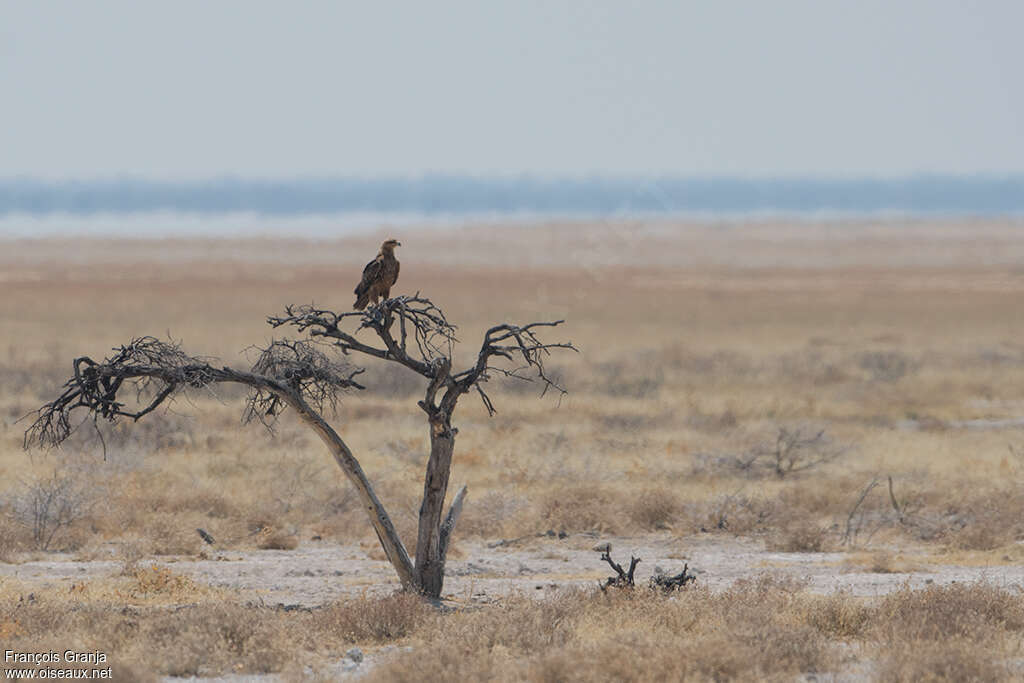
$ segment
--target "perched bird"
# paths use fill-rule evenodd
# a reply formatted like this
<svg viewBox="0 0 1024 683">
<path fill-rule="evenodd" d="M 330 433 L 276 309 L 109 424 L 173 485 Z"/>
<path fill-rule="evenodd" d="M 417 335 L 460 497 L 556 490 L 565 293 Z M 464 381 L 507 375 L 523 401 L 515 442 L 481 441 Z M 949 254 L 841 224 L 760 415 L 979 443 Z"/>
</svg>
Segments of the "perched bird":
<svg viewBox="0 0 1024 683">
<path fill-rule="evenodd" d="M 375 259 L 366 265 L 363 271 L 361 281 L 354 291 L 357 297 L 354 307 L 357 311 L 365 309 L 368 303 L 377 304 L 380 297 L 385 300 L 389 299 L 390 289 L 397 281 L 400 265 L 394 254 L 394 248 L 402 244 L 396 240 L 389 239 L 382 244 L 378 254 Z"/>
</svg>

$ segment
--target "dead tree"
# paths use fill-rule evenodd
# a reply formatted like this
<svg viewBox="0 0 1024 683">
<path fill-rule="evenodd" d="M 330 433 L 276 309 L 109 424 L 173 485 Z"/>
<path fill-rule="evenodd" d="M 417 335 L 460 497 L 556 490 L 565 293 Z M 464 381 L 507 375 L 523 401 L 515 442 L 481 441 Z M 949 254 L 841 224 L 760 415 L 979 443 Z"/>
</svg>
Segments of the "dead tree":
<svg viewBox="0 0 1024 683">
<path fill-rule="evenodd" d="M 610 543 L 604 543 L 594 548 L 601 552 L 600 559 L 608 563 L 611 568 L 616 572 L 616 576 L 609 577 L 598 587 L 605 593 L 609 587 L 632 589 L 635 585 L 635 569 L 642 559 L 631 556 L 628 570 L 624 569 L 622 565 L 612 560 L 610 555 L 612 548 Z M 649 587 L 667 593 L 684 588 L 688 583 L 696 581 L 697 576 L 689 572 L 688 564 L 684 564 L 682 571 L 678 574 L 672 575 L 665 574 L 659 567 L 655 567 L 655 573 L 649 578 Z"/>
<path fill-rule="evenodd" d="M 608 563 L 616 573 L 616 576 L 607 578 L 605 582 L 599 585 L 602 591 L 606 591 L 608 587 L 627 588 L 632 588 L 635 584 L 634 574 L 637 566 L 642 559 L 631 556 L 629 570 L 624 570 L 621 565 L 613 561 L 610 555 L 611 547 L 609 543 L 603 550 L 600 559 Z"/>
<path fill-rule="evenodd" d="M 824 429 L 811 432 L 799 427 L 794 428 L 780 427 L 774 439 L 758 445 L 736 462 L 741 469 L 749 469 L 756 463 L 764 459 L 769 461 L 771 471 L 779 478 L 807 470 L 835 461 L 849 452 L 850 448 L 845 445 L 835 443 Z"/>
<path fill-rule="evenodd" d="M 496 325 L 486 332 L 473 365 L 457 372 L 451 368 L 456 328 L 436 305 L 418 294 L 389 299 L 364 311 L 337 313 L 312 306 L 288 307 L 283 314 L 267 318 L 273 328 L 289 326 L 308 335 L 308 339 L 275 341 L 262 350 L 250 371 L 215 366 L 207 359 L 186 355 L 178 345 L 147 337 L 137 338 L 100 363 L 84 356 L 73 360 L 73 375 L 58 398 L 40 408 L 25 435 L 25 445 L 56 446 L 65 440 L 81 422 L 73 416 L 82 411 L 95 422 L 127 418 L 136 421 L 157 409 L 178 391 L 228 382 L 249 386 L 244 418 L 270 425 L 285 408 L 292 408 L 303 422 L 319 435 L 334 459 L 356 489 L 383 548 L 403 587 L 436 599 L 441 594 L 447 548 L 467 492 L 462 486 L 442 518 L 457 431 L 451 421 L 460 396 L 475 390 L 491 416 L 497 411 L 483 384 L 494 374 L 540 383 L 542 395 L 552 389 L 564 395 L 565 391 L 546 371 L 544 360 L 554 349 L 575 349 L 571 343 L 544 343 L 537 335 L 542 329 L 557 326 L 564 321 Z M 426 379 L 425 395 L 418 405 L 426 413 L 431 446 L 425 477 L 414 563 L 411 559 L 390 518 L 355 456 L 322 414 L 336 406 L 341 391 L 364 388 L 355 379 L 363 370 L 347 361 L 355 354 L 397 363 Z M 357 338 L 363 330 L 371 331 L 379 343 L 368 343 Z"/>
<path fill-rule="evenodd" d="M 684 563 L 683 569 L 679 574 L 671 575 L 656 572 L 650 579 L 650 587 L 659 589 L 667 593 L 684 588 L 690 582 L 695 582 L 697 577 L 693 574 L 689 572 L 688 564 Z"/>
</svg>

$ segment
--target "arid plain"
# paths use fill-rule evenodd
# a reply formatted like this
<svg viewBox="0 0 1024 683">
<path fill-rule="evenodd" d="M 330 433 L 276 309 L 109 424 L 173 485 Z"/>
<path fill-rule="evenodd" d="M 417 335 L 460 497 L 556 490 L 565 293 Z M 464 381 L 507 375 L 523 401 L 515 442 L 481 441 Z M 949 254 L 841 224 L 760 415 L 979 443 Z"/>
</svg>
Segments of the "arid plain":
<svg viewBox="0 0 1024 683">
<path fill-rule="evenodd" d="M 764 221 L 551 223 L 392 230 L 331 241 L 268 238 L 239 241 L 55 239 L 0 241 L 0 641 L 13 650 L 102 650 L 122 680 L 191 675 L 262 674 L 298 680 L 361 673 L 373 680 L 787 680 L 810 673 L 842 680 L 1001 680 L 1024 675 L 1024 222 L 1005 220 Z M 580 352 L 555 352 L 547 365 L 569 391 L 563 397 L 530 383 L 492 377 L 493 418 L 473 394 L 459 403 L 452 485 L 468 484 L 469 495 L 453 541 L 444 611 L 403 595 L 353 492 L 319 440 L 285 412 L 273 430 L 242 424 L 243 390 L 195 391 L 136 423 L 105 429 L 103 444 L 89 422 L 60 451 L 23 450 L 24 416 L 58 394 L 76 356 L 100 358 L 137 335 L 181 341 L 184 351 L 243 369 L 275 334 L 265 320 L 291 303 L 347 310 L 362 266 L 388 235 L 401 239 L 398 293 L 428 295 L 460 329 L 455 365 L 470 363 L 489 325 L 565 319 L 546 339 L 572 341 Z M 411 546 L 429 439 L 418 376 L 368 361 L 361 391 L 347 393 L 329 419 L 350 446 Z M 640 556 L 635 591 L 596 589 L 611 570 L 591 548 L 608 540 L 618 563 Z M 669 597 L 646 587 L 655 567 L 677 573 L 686 563 L 698 580 Z M 361 647 L 362 663 L 344 654 Z"/>
</svg>

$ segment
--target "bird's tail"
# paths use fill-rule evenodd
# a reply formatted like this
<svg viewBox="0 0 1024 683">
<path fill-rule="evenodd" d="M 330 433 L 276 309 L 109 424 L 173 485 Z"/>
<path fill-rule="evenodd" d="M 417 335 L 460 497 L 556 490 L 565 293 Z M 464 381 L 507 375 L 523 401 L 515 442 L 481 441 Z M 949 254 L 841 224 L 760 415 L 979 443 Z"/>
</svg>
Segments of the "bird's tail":
<svg viewBox="0 0 1024 683">
<path fill-rule="evenodd" d="M 369 301 L 369 287 L 364 285 L 362 282 L 355 288 L 354 293 L 358 296 L 354 305 L 354 310 L 364 310 Z"/>
</svg>

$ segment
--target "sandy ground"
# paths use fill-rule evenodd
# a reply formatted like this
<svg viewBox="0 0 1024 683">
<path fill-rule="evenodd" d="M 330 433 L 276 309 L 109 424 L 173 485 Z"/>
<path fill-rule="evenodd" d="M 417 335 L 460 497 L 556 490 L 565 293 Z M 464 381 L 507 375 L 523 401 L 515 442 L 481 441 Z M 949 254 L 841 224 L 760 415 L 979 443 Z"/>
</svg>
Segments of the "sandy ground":
<svg viewBox="0 0 1024 683">
<path fill-rule="evenodd" d="M 913 571 L 877 573 L 851 562 L 850 553 L 788 553 L 764 551 L 762 542 L 707 535 L 679 538 L 667 533 L 628 538 L 574 535 L 563 538 L 543 536 L 517 540 L 465 541 L 458 545 L 458 558 L 448 561 L 444 598 L 454 606 L 491 601 L 513 593 L 541 595 L 559 587 L 596 585 L 612 573 L 592 547 L 606 541 L 613 543 L 612 558 L 627 567 L 630 554 L 643 559 L 636 571 L 637 583 L 645 583 L 658 568 L 675 575 L 686 564 L 697 573 L 699 582 L 713 589 L 724 589 L 737 580 L 768 572 L 808 581 L 807 589 L 822 594 L 844 589 L 858 596 L 878 596 L 907 584 L 915 588 L 931 583 L 970 582 L 979 580 L 1024 590 L 1024 565 L 1001 564 L 968 566 L 930 563 L 918 555 L 912 560 Z M 308 541 L 294 551 L 271 550 L 248 552 L 211 550 L 207 559 L 167 557 L 156 562 L 207 585 L 251 593 L 251 599 L 269 605 L 321 606 L 345 595 L 386 594 L 399 588 L 392 569 L 385 561 L 371 559 L 361 547 Z M 117 575 L 121 568 L 119 561 L 80 561 L 53 554 L 47 558 L 16 564 L 0 564 L 0 577 L 9 576 L 45 588 L 89 578 Z"/>
<path fill-rule="evenodd" d="M 595 586 L 612 573 L 593 546 L 606 542 L 612 543 L 612 558 L 627 567 L 630 554 L 643 558 L 636 571 L 637 584 L 645 584 L 658 569 L 675 575 L 687 564 L 701 584 L 722 590 L 736 581 L 766 572 L 806 582 L 807 590 L 822 594 L 844 589 L 858 596 L 878 596 L 906 585 L 916 588 L 932 583 L 984 581 L 1024 592 L 1024 565 L 969 566 L 929 563 L 921 559 L 926 550 L 914 555 L 913 571 L 879 573 L 851 563 L 851 553 L 786 553 L 765 551 L 762 541 L 709 535 L 678 537 L 667 532 L 630 538 L 607 537 L 585 534 L 459 542 L 449 562 L 444 596 L 446 605 L 456 609 L 487 603 L 515 593 L 541 597 L 558 588 L 572 586 Z M 209 550 L 207 558 L 165 557 L 156 562 L 204 584 L 240 591 L 244 599 L 267 605 L 289 608 L 315 608 L 347 595 L 387 594 L 399 588 L 390 564 L 372 558 L 359 546 L 307 541 L 294 551 L 271 550 L 248 552 Z M 57 587 L 85 579 L 116 576 L 122 563 L 112 560 L 79 561 L 71 556 L 53 555 L 19 564 L 0 564 L 0 578 L 11 576 L 41 589 Z M 395 645 L 364 652 L 358 648 L 318 672 L 334 679 L 357 678 L 398 652 Z M 233 675 L 203 679 L 208 683 L 276 682 L 283 679 L 276 675 L 250 676 Z M 862 667 L 835 677 L 825 676 L 814 680 L 847 681 L 866 680 L 868 671 Z M 189 679 L 167 678 L 169 682 Z"/>
</svg>

